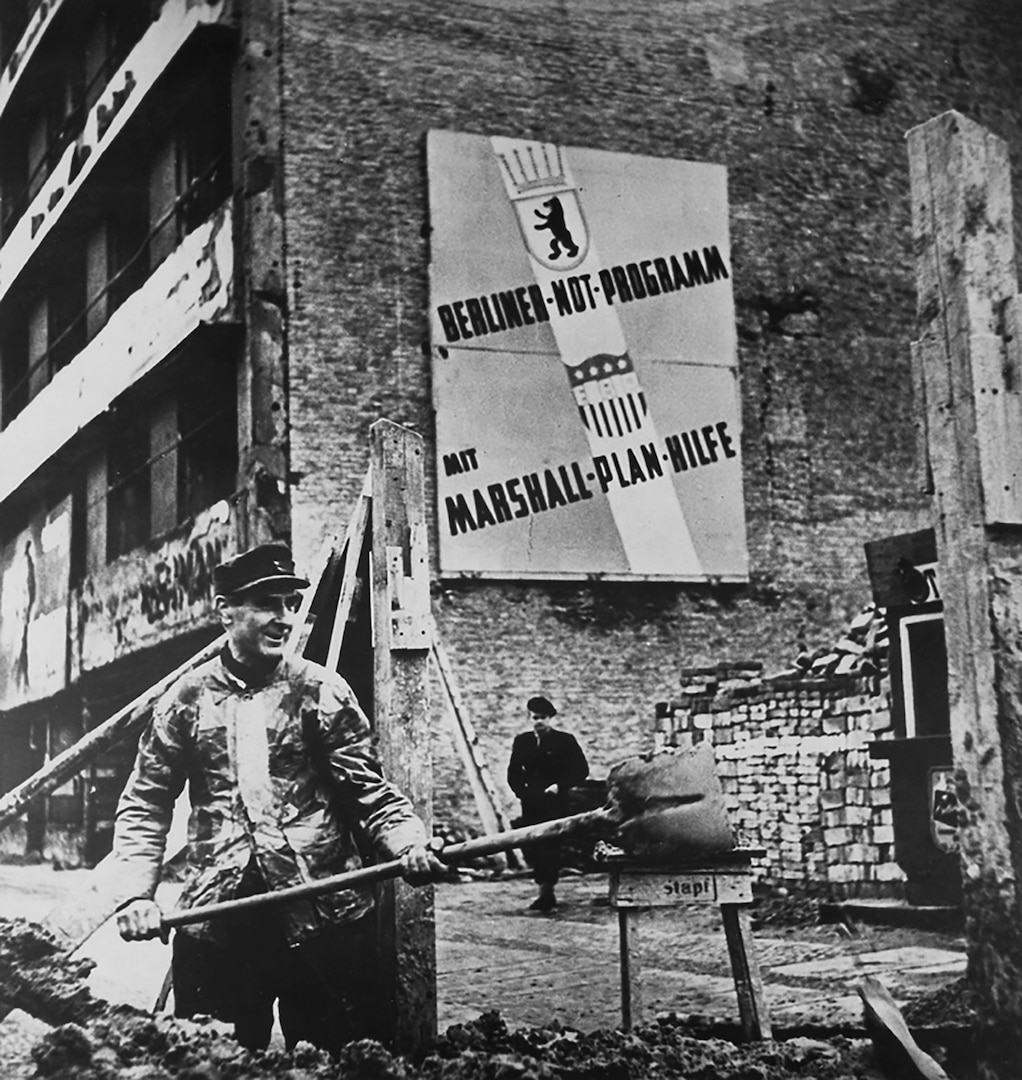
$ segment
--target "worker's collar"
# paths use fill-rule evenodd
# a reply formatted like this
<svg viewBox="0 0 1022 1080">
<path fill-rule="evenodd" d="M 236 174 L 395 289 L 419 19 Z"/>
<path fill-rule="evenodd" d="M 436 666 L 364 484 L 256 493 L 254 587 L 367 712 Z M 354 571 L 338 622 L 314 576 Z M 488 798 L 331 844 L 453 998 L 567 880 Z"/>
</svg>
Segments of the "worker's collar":
<svg viewBox="0 0 1022 1080">
<path fill-rule="evenodd" d="M 227 672 L 246 687 L 251 688 L 265 686 L 270 682 L 280 663 L 279 659 L 275 659 L 265 664 L 255 665 L 244 664 L 235 657 L 226 643 L 221 650 L 220 657 L 222 663 Z"/>
</svg>

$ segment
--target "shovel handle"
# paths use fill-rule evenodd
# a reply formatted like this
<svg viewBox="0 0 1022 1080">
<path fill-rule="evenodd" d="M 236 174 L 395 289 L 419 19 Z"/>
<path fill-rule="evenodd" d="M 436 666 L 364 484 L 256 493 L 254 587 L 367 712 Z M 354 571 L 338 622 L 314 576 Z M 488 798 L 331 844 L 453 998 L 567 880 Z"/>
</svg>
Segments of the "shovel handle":
<svg viewBox="0 0 1022 1080">
<path fill-rule="evenodd" d="M 309 898 L 360 885 L 373 884 L 401 876 L 402 860 L 392 860 L 278 890 L 169 913 L 161 921 L 161 930 L 197 923 L 217 916 L 288 901 Z M 440 861 L 453 865 L 471 858 L 503 851 L 537 842 L 592 831 L 605 830 L 617 820 L 606 807 L 592 811 L 476 838 L 446 846 L 436 853 Z"/>
</svg>

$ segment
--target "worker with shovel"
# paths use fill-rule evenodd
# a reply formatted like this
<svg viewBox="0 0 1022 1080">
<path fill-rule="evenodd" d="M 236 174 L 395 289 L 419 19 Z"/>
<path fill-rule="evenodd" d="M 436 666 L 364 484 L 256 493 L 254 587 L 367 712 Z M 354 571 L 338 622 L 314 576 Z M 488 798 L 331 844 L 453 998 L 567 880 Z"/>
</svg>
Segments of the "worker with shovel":
<svg viewBox="0 0 1022 1080">
<path fill-rule="evenodd" d="M 138 940 L 167 934 L 163 913 L 154 900 L 175 802 L 187 783 L 191 807 L 182 908 L 192 908 L 275 891 L 358 868 L 369 854 L 400 861 L 400 873 L 414 885 L 440 878 L 446 869 L 427 846 L 425 829 L 406 797 L 385 779 L 372 751 L 369 724 L 346 681 L 319 665 L 284 650 L 306 580 L 298 574 L 285 544 L 261 545 L 221 564 L 214 572 L 217 612 L 227 635 L 224 650 L 177 681 L 157 704 L 117 811 L 113 852 L 127 902 L 116 915 L 122 938 Z M 207 1014 L 233 1024 L 236 1038 L 247 1049 L 266 1049 L 271 1035 L 275 1002 L 287 1047 L 305 1041 L 336 1054 L 347 1041 L 373 1034 L 373 997 L 366 984 L 377 968 L 371 920 L 365 919 L 373 898 L 364 886 L 244 910 L 179 927 L 174 937 L 172 972 L 176 1015 Z"/>
</svg>

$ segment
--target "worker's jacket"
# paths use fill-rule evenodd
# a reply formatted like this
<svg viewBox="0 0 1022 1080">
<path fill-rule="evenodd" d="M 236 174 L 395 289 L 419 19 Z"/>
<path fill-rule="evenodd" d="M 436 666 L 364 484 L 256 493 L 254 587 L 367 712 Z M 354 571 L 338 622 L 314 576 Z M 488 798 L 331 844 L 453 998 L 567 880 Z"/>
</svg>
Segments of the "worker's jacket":
<svg viewBox="0 0 1022 1080">
<path fill-rule="evenodd" d="M 385 779 L 371 749 L 369 725 L 346 681 L 305 659 L 284 659 L 259 685 L 247 683 L 221 654 L 178 680 L 158 703 L 140 743 L 135 766 L 118 805 L 113 843 L 121 896 L 128 899 L 154 897 L 175 802 L 187 782 L 191 807 L 182 908 L 231 899 L 251 861 L 271 891 L 362 866 L 360 844 L 373 847 L 383 858 L 393 858 L 425 839 L 424 828 L 407 799 Z M 371 894 L 364 889 L 343 891 L 281 905 L 289 939 L 297 942 L 331 923 L 351 921 L 371 908 Z M 216 919 L 187 928 L 190 932 L 215 937 Z"/>
</svg>

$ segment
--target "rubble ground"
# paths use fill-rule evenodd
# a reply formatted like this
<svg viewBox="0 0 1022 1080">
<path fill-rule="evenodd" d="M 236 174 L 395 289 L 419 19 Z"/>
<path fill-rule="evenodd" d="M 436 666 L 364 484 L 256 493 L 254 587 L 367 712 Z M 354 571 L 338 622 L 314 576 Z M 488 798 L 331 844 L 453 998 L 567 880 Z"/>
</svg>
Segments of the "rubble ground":
<svg viewBox="0 0 1022 1080">
<path fill-rule="evenodd" d="M 220 1023 L 202 1018 L 186 1021 L 98 997 L 90 988 L 90 961 L 65 956 L 41 927 L 23 919 L 0 919 L 0 999 L 42 1016 L 54 1026 L 26 1022 L 22 1047 L 13 1050 L 0 1033 L 4 1080 L 178 1080 L 277 1077 L 299 1080 L 358 1077 L 406 1080 L 501 1080 L 539 1078 L 574 1080 L 658 1080 L 663 1077 L 708 1080 L 889 1080 L 862 1025 L 861 1006 L 853 1012 L 846 1006 L 863 962 L 853 965 L 831 927 L 814 925 L 808 905 L 794 904 L 787 919 L 765 905 L 755 935 L 773 1015 L 775 1042 L 739 1042 L 733 984 L 729 985 L 726 949 L 708 907 L 650 925 L 646 953 L 648 1020 L 631 1031 L 620 1030 L 613 950 L 616 914 L 605 904 L 605 883 L 586 876 L 561 882 L 562 907 L 545 918 L 526 911 L 533 887 L 529 880 L 471 881 L 438 889 L 438 975 L 442 1035 L 417 1061 L 395 1057 L 371 1041 L 349 1044 L 338 1063 L 308 1046 L 253 1055 L 241 1050 Z M 970 1011 L 959 965 L 940 967 L 933 958 L 954 958 L 962 944 L 950 936 L 881 928 L 871 931 L 874 966 L 892 986 L 920 1043 L 944 1064 L 953 1080 L 970 1080 Z M 922 975 L 908 982 L 902 958 L 914 948 Z"/>
</svg>

